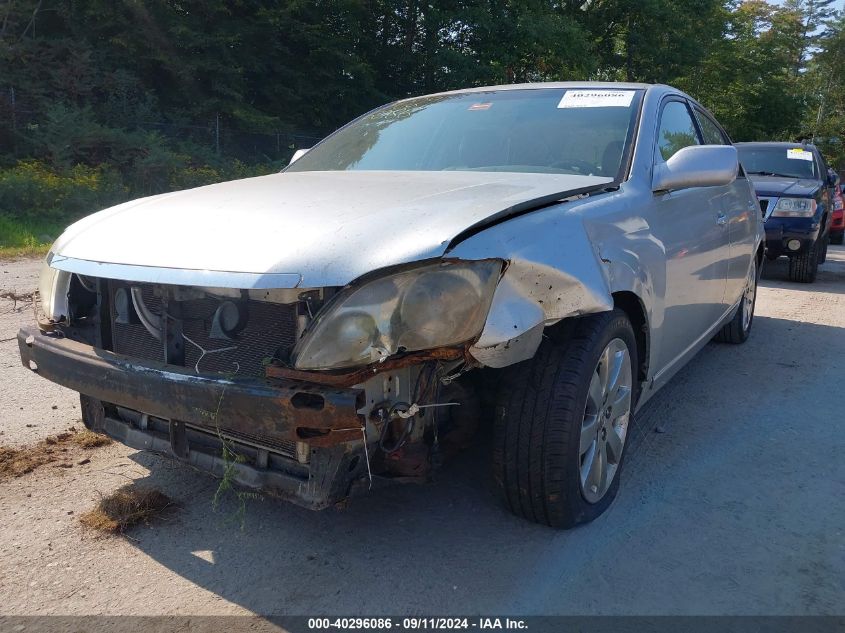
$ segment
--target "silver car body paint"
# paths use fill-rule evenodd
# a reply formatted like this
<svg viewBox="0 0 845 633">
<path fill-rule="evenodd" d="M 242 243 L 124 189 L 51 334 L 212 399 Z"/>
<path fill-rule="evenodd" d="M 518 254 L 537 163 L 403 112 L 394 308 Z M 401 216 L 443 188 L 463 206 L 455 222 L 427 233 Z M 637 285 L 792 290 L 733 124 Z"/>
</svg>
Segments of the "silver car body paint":
<svg viewBox="0 0 845 633">
<path fill-rule="evenodd" d="M 126 280 L 184 284 L 195 273 L 198 285 L 232 287 L 303 287 L 344 286 L 360 276 L 385 267 L 442 256 L 451 239 L 465 229 L 514 204 L 542 196 L 611 182 L 610 178 L 570 175 L 469 172 L 399 172 L 341 171 L 284 173 L 217 184 L 117 206 L 90 216 L 71 226 L 53 247 L 54 259 L 64 270 Z"/>
<path fill-rule="evenodd" d="M 695 101 L 670 87 L 637 84 L 555 83 L 474 89 L 470 92 L 532 88 L 605 87 L 644 90 L 628 177 L 614 189 L 574 198 L 483 225 L 486 220 L 519 203 L 590 187 L 600 189 L 609 179 L 584 176 L 474 172 L 299 172 L 255 178 L 144 199 L 103 211 L 73 225 L 56 243 L 52 265 L 69 271 L 124 279 L 207 286 L 253 288 L 342 286 L 381 268 L 439 257 L 466 259 L 501 258 L 509 262 L 496 291 L 484 330 L 469 352 L 484 365 L 500 368 L 532 357 L 546 327 L 564 318 L 613 309 L 616 293 L 628 293 L 642 304 L 648 327 L 647 368 L 640 405 L 706 343 L 738 306 L 748 271 L 765 235 L 753 189 L 743 175 L 723 184 L 653 192 L 654 169 L 662 168 L 656 142 L 660 110 L 667 100 Z"/>
<path fill-rule="evenodd" d="M 712 145 L 703 147 L 688 147 L 681 149 L 668 160 L 655 165 L 652 186 L 653 191 L 669 191 L 690 186 L 719 186 L 733 181 L 737 175 L 738 154 L 736 148 L 729 146 Z"/>
</svg>

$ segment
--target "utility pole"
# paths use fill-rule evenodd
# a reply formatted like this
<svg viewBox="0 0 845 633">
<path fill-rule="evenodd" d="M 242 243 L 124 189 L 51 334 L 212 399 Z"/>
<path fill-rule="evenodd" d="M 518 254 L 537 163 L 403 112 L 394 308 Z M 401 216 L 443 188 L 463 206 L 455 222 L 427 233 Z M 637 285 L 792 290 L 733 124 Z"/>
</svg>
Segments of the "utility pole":
<svg viewBox="0 0 845 633">
<path fill-rule="evenodd" d="M 220 146 L 219 142 L 220 140 L 219 133 L 219 113 L 217 113 L 216 115 L 215 136 L 215 140 L 216 152 L 218 155 L 220 150 Z"/>
<path fill-rule="evenodd" d="M 11 120 L 12 124 L 12 133 L 13 153 L 16 159 L 17 157 L 17 144 L 16 121 L 16 105 L 15 90 L 13 86 L 10 89 Z"/>
</svg>

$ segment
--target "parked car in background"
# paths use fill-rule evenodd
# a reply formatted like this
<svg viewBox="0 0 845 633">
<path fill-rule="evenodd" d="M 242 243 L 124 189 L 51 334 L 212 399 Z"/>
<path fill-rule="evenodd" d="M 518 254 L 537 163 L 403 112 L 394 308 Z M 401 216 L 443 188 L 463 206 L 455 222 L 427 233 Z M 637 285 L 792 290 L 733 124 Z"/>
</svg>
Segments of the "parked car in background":
<svg viewBox="0 0 845 633">
<path fill-rule="evenodd" d="M 22 363 L 43 377 L 81 392 L 84 424 L 134 447 L 164 451 L 200 467 L 315 509 L 327 507 L 369 487 L 373 478 L 423 479 L 446 446 L 467 443 L 478 420 L 493 427 L 495 479 L 510 510 L 533 521 L 561 527 L 587 522 L 601 514 L 616 496 L 633 414 L 712 338 L 736 344 L 746 341 L 752 326 L 764 231 L 757 201 L 726 133 L 702 106 L 675 88 L 640 84 L 554 83 L 471 89 L 397 101 L 357 119 L 302 155 L 282 173 L 141 199 L 97 213 L 69 227 L 47 255 L 40 287 L 41 314 L 37 327 L 23 329 L 18 337 Z"/>
<path fill-rule="evenodd" d="M 784 255 L 789 258 L 789 279 L 810 284 L 815 281 L 819 264 L 825 262 L 832 218 L 834 181 L 821 154 L 814 145 L 776 142 L 736 143 L 742 166 L 753 182 L 765 221 L 766 239 L 766 254 L 772 260 Z"/>
<path fill-rule="evenodd" d="M 834 190 L 833 207 L 830 232 L 830 243 L 839 245 L 843 244 L 843 237 L 845 234 L 845 186 L 841 182 L 837 174 Z"/>
</svg>

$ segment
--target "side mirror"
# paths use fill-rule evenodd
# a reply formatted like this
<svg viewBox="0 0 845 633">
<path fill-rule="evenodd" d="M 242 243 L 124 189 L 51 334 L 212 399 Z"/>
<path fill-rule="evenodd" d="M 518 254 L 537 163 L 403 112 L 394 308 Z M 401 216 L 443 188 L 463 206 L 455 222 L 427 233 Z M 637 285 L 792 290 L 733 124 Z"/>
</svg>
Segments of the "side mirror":
<svg viewBox="0 0 845 633">
<path fill-rule="evenodd" d="M 308 152 L 310 148 L 305 148 L 307 149 L 299 149 L 295 151 L 289 162 L 289 165 L 292 164 Z"/>
<path fill-rule="evenodd" d="M 652 188 L 653 192 L 676 190 L 695 187 L 716 186 L 728 185 L 736 179 L 739 166 L 737 150 L 732 146 L 708 145 L 699 145 L 682 148 L 665 162 L 655 166 L 653 176 Z"/>
</svg>

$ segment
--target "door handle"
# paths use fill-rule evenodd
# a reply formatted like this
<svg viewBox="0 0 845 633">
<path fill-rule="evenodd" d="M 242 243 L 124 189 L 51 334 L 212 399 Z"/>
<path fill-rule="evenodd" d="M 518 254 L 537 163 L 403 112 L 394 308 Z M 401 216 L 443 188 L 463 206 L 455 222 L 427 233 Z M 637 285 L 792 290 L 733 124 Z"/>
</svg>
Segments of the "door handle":
<svg viewBox="0 0 845 633">
<path fill-rule="evenodd" d="M 716 224 L 721 226 L 725 226 L 727 223 L 727 216 L 723 213 L 719 213 L 716 220 Z"/>
</svg>

